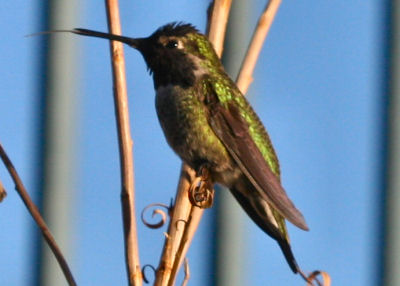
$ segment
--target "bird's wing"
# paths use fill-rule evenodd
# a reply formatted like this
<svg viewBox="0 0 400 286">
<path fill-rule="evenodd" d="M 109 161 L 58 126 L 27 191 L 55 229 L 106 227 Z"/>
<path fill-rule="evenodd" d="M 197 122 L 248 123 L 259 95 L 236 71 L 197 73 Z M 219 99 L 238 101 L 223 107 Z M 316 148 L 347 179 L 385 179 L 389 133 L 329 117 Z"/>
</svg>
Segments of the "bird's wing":
<svg viewBox="0 0 400 286">
<path fill-rule="evenodd" d="M 209 106 L 210 114 L 209 118 L 211 127 L 245 175 L 254 186 L 263 198 L 267 201 L 284 217 L 295 225 L 304 230 L 309 230 L 303 216 L 288 197 L 279 180 L 273 172 L 249 133 L 249 125 L 243 120 L 239 110 L 235 105 L 227 103 L 224 107 L 220 102 L 215 102 Z"/>
</svg>

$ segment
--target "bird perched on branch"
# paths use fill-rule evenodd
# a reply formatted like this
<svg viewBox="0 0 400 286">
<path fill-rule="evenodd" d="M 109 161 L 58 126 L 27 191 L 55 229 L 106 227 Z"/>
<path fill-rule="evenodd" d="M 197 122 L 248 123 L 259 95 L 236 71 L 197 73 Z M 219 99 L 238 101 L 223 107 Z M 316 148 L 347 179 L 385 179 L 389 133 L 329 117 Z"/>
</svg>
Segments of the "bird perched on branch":
<svg viewBox="0 0 400 286">
<path fill-rule="evenodd" d="M 288 197 L 280 182 L 280 170 L 277 157 L 265 128 L 249 103 L 225 71 L 212 45 L 205 36 L 189 24 L 173 23 L 161 27 L 147 38 L 132 38 L 83 29 L 76 29 L 69 31 L 77 34 L 98 37 L 123 42 L 136 49 L 142 54 L 154 81 L 157 114 L 167 141 L 171 147 L 182 160 L 197 171 L 204 169 L 208 170 L 211 181 L 227 187 L 248 215 L 260 228 L 277 241 L 294 273 L 297 273 L 299 269 L 290 246 L 285 219 L 304 230 L 309 230 L 303 216 Z"/>
</svg>

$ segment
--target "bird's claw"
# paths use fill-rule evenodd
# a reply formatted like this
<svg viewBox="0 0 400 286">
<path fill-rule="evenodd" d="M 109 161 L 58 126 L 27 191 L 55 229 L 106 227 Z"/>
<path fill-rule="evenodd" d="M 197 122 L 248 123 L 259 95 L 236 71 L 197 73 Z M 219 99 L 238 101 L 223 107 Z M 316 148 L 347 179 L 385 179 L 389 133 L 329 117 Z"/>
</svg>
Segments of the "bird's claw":
<svg viewBox="0 0 400 286">
<path fill-rule="evenodd" d="M 194 180 L 190 188 L 189 193 L 189 199 L 192 204 L 200 208 L 210 208 L 213 204 L 214 192 L 213 185 L 211 181 L 210 174 L 208 168 L 201 166 L 197 174 L 198 175 Z"/>
</svg>

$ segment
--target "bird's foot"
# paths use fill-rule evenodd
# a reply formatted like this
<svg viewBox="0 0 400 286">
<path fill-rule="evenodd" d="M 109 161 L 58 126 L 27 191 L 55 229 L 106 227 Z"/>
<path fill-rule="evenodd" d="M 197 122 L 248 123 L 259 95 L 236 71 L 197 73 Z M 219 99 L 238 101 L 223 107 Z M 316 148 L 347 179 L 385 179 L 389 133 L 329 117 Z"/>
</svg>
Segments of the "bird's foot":
<svg viewBox="0 0 400 286">
<path fill-rule="evenodd" d="M 209 208 L 213 205 L 214 191 L 209 170 L 206 166 L 202 165 L 197 172 L 197 176 L 194 180 L 190 188 L 189 193 L 189 199 L 192 204 L 198 207 L 203 208 Z"/>
</svg>

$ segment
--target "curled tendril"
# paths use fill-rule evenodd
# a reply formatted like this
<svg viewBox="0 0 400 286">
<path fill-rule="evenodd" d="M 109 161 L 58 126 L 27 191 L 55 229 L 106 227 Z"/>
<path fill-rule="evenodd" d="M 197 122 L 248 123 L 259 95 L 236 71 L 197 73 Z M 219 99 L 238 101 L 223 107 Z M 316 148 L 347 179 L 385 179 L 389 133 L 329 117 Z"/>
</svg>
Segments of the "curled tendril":
<svg viewBox="0 0 400 286">
<path fill-rule="evenodd" d="M 308 276 L 303 272 L 300 269 L 299 272 L 303 279 L 307 282 L 307 286 L 311 286 L 315 285 L 314 282 L 319 286 L 330 286 L 331 284 L 331 280 L 330 276 L 327 272 L 318 270 L 314 271 L 310 274 Z M 323 282 L 319 281 L 318 276 L 321 276 L 323 280 Z"/>
<path fill-rule="evenodd" d="M 149 284 L 149 281 L 146 276 L 145 273 L 146 268 L 150 267 L 153 271 L 155 276 L 156 270 L 154 266 L 150 264 L 147 264 L 143 266 L 142 269 L 142 273 L 143 281 L 147 284 Z"/>
<path fill-rule="evenodd" d="M 144 224 L 148 227 L 152 229 L 156 229 L 161 227 L 166 223 L 167 217 L 169 215 L 170 207 L 164 204 L 159 203 L 155 203 L 147 206 L 142 210 L 141 215 L 141 219 Z M 153 207 L 160 207 L 165 208 L 168 212 L 168 214 L 167 213 L 159 208 L 154 209 L 151 216 L 153 218 L 157 215 L 161 215 L 161 220 L 155 223 L 151 223 L 147 221 L 144 217 L 145 212 L 151 208 Z"/>
</svg>

